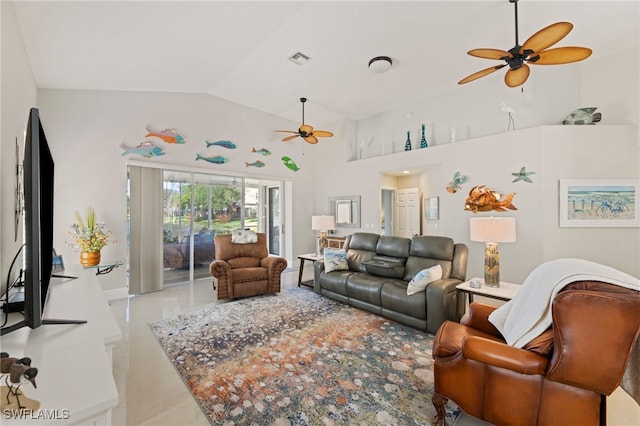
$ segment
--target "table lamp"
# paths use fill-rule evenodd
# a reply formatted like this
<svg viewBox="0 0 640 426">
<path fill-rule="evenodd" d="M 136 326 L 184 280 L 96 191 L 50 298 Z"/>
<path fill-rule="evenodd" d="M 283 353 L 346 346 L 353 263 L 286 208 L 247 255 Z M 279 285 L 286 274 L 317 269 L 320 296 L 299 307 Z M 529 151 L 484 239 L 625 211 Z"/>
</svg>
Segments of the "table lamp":
<svg viewBox="0 0 640 426">
<path fill-rule="evenodd" d="M 312 230 L 317 231 L 321 231 L 319 240 L 318 245 L 318 252 L 322 255 L 324 252 L 324 248 L 328 247 L 327 230 L 334 229 L 335 225 L 335 221 L 334 217 L 328 215 L 324 216 L 312 216 Z"/>
<path fill-rule="evenodd" d="M 498 242 L 516 242 L 516 227 L 515 218 L 511 217 L 498 218 L 490 217 L 485 217 L 481 218 L 470 218 L 470 241 L 485 242 L 484 280 L 486 285 L 492 287 L 499 287 L 500 280 Z"/>
</svg>

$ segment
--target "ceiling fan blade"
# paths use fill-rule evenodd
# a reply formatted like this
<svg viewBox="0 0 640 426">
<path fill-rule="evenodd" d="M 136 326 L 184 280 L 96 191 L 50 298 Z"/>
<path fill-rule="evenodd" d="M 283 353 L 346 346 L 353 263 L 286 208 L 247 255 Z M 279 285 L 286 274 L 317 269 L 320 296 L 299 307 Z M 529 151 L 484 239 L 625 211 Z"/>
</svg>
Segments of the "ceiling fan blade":
<svg viewBox="0 0 640 426">
<path fill-rule="evenodd" d="M 562 64 L 576 62 L 586 59 L 592 54 L 592 49 L 581 47 L 563 47 L 559 48 L 556 48 L 537 53 L 538 59 L 533 58 L 529 63 L 539 65 L 549 65 Z"/>
<path fill-rule="evenodd" d="M 566 36 L 573 28 L 573 24 L 566 22 L 557 22 L 540 30 L 527 39 L 520 49 L 520 53 L 530 50 L 534 52 L 540 52 L 548 48 L 556 43 Z"/>
<path fill-rule="evenodd" d="M 502 64 L 500 65 L 499 65 L 482 70 L 470 75 L 467 77 L 459 81 L 458 84 L 464 84 L 475 80 L 485 76 L 498 70 L 506 66 L 506 64 Z"/>
<path fill-rule="evenodd" d="M 467 52 L 470 55 L 476 57 L 487 59 L 491 59 L 502 60 L 505 58 L 511 58 L 514 56 L 507 51 L 498 49 L 484 48 L 474 49 Z"/>
<path fill-rule="evenodd" d="M 296 134 L 295 135 L 289 136 L 286 137 L 281 140 L 283 141 L 288 141 L 296 138 L 300 135 Z"/>
<path fill-rule="evenodd" d="M 521 85 L 528 79 L 530 72 L 530 68 L 524 63 L 521 67 L 515 70 L 509 69 L 505 75 L 505 82 L 507 86 L 512 87 L 516 87 Z"/>
<path fill-rule="evenodd" d="M 298 132 L 297 131 L 283 130 L 275 130 L 276 132 L 280 132 L 293 133 L 298 134 Z"/>
<path fill-rule="evenodd" d="M 320 130 L 316 130 L 314 131 L 313 132 L 313 136 L 320 137 L 332 137 L 333 135 L 333 133 L 328 131 Z"/>
<path fill-rule="evenodd" d="M 304 124 L 300 126 L 298 133 L 305 133 L 309 134 L 313 132 L 313 127 L 309 125 Z"/>
<path fill-rule="evenodd" d="M 314 144 L 318 143 L 318 139 L 315 136 L 311 135 L 303 138 L 307 143 Z"/>
</svg>

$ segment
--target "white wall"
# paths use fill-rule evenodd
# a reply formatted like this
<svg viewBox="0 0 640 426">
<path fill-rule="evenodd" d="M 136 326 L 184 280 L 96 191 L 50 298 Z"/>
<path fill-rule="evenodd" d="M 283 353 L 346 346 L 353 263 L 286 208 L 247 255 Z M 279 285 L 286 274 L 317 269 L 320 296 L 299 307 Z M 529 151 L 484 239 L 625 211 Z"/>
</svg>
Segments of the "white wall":
<svg viewBox="0 0 640 426">
<path fill-rule="evenodd" d="M 521 282 L 535 266 L 547 260 L 559 257 L 581 257 L 613 266 L 636 276 L 640 275 L 640 228 L 560 228 L 558 210 L 558 180 L 569 178 L 640 178 L 640 165 L 636 143 L 637 129 L 634 125 L 560 126 L 536 127 L 408 152 L 402 152 L 350 162 L 333 161 L 331 171 L 325 174 L 316 189 L 319 204 L 331 196 L 361 194 L 363 227 L 357 230 L 350 228 L 338 229 L 339 233 L 350 233 L 356 231 L 379 232 L 380 188 L 393 182 L 381 174 L 386 170 L 396 170 L 401 167 L 423 169 L 420 180 L 424 196 L 440 196 L 440 220 L 429 224 L 439 226 L 422 233 L 450 236 L 457 242 L 466 243 L 470 249 L 468 277 L 482 276 L 483 254 L 484 244 L 469 241 L 469 219 L 475 214 L 464 210 L 465 201 L 472 186 L 484 184 L 505 194 L 515 192 L 514 204 L 518 211 L 480 213 L 476 216 L 514 216 L 517 221 L 518 242 L 501 244 L 502 270 L 501 276 L 504 281 Z M 469 178 L 461 190 L 453 194 L 446 191 L 446 187 L 457 170 Z M 514 183 L 512 173 L 519 171 L 522 166 L 537 173 L 531 176 L 533 183 L 520 182 Z M 376 224 L 375 229 L 368 228 L 366 224 Z"/>
<path fill-rule="evenodd" d="M 36 106 L 37 90 L 32 73 L 18 29 L 12 3 L 3 1 L 0 4 L 1 32 L 1 64 L 0 103 L 1 142 L 0 157 L 1 163 L 0 172 L 2 176 L 2 196 L 0 200 L 0 289 L 4 292 L 8 270 L 11 262 L 22 243 L 22 230 L 20 226 L 17 242 L 14 233 L 14 199 L 16 179 L 16 168 L 15 147 L 16 137 L 20 146 L 20 159 L 24 152 L 24 133 L 30 108 Z M 22 265 L 21 258 L 18 258 L 17 264 L 12 271 L 11 281 L 13 281 Z"/>
<path fill-rule="evenodd" d="M 295 129 L 298 124 L 237 104 L 207 95 L 187 94 L 51 90 L 39 90 L 39 102 L 43 123 L 56 164 L 56 232 L 54 244 L 69 262 L 75 262 L 78 255 L 66 245 L 68 228 L 73 223 L 74 211 L 83 211 L 88 204 L 95 208 L 99 220 L 105 222 L 112 231 L 117 243 L 109 245 L 101 252 L 105 259 L 126 259 L 126 184 L 127 160 L 182 167 L 209 172 L 270 178 L 292 182 L 293 218 L 284 218 L 295 232 L 285 235 L 293 240 L 293 252 L 286 255 L 290 260 L 300 253 L 313 251 L 314 241 L 309 218 L 315 213 L 313 199 L 308 193 L 316 174 L 313 158 L 314 147 L 299 140 L 288 142 L 281 142 L 282 134 L 273 132 L 276 128 Z M 165 155 L 147 160 L 140 156 L 121 156 L 120 144 L 134 147 L 145 139 L 147 125 L 156 130 L 174 128 L 185 137 L 187 143 L 178 145 L 157 141 L 156 145 L 165 150 Z M 126 281 L 124 268 L 118 268 L 100 280 L 105 289 L 121 287 Z M 222 165 L 215 165 L 196 159 L 196 152 L 208 156 L 220 154 L 229 158 L 229 163 Z M 212 141 L 225 139 L 233 141 L 238 149 L 206 148 L 205 139 Z M 284 166 L 281 157 L 287 155 L 295 160 L 300 169 L 297 173 Z M 252 148 L 266 148 L 273 153 L 265 157 L 250 152 Z M 247 167 L 245 163 L 260 160 L 267 164 L 264 168 Z"/>
</svg>

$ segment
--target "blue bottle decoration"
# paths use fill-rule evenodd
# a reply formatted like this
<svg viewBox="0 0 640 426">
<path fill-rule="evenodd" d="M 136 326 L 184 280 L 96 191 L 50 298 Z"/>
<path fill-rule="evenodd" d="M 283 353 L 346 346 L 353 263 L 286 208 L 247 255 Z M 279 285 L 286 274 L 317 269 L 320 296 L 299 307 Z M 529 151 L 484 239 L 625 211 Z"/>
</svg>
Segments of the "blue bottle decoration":
<svg viewBox="0 0 640 426">
<path fill-rule="evenodd" d="M 427 141 L 425 135 L 425 124 L 422 124 L 422 133 L 421 137 L 420 148 L 427 148 L 428 146 Z"/>
<path fill-rule="evenodd" d="M 405 151 L 409 151 L 412 149 L 410 135 L 410 131 L 407 131 L 407 139 L 405 145 Z"/>
</svg>

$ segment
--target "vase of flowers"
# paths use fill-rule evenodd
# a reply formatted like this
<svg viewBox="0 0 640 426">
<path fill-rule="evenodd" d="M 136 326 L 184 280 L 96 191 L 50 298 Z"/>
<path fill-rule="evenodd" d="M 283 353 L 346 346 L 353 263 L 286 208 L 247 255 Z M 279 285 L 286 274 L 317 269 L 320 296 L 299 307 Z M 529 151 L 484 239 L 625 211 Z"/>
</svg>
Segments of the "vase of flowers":
<svg viewBox="0 0 640 426">
<path fill-rule="evenodd" d="M 75 212 L 75 223 L 71 225 L 71 229 L 69 233 L 71 237 L 71 241 L 69 245 L 80 252 L 80 262 L 83 267 L 97 266 L 100 262 L 100 250 L 109 243 L 111 232 L 107 230 L 104 224 L 96 222 L 96 215 L 93 208 L 87 207 L 84 221 L 82 217 L 78 212 Z"/>
</svg>

